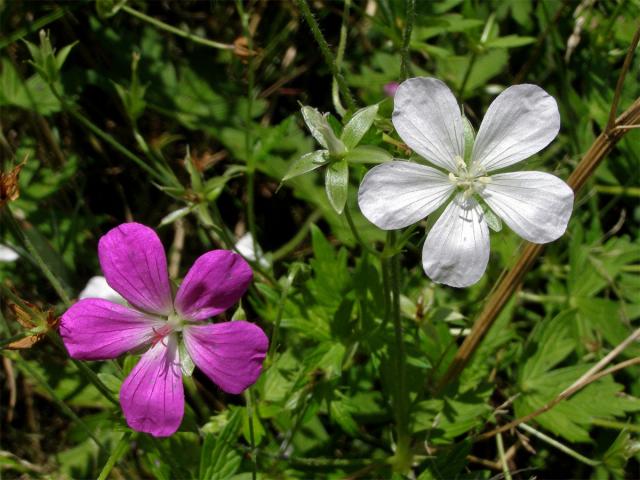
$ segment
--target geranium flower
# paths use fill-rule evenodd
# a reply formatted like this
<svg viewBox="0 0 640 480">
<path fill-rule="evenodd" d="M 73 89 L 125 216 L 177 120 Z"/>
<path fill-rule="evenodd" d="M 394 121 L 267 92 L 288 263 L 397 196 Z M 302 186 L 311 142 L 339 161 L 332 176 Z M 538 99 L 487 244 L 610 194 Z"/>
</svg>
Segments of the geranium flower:
<svg viewBox="0 0 640 480">
<path fill-rule="evenodd" d="M 406 161 L 395 161 L 375 166 L 365 176 L 359 189 L 359 205 L 364 215 L 379 228 L 387 230 L 403 228 L 421 220 L 451 199 L 427 236 L 423 249 L 423 269 L 433 281 L 456 287 L 465 287 L 476 283 L 485 271 L 489 256 L 489 222 L 497 221 L 491 210 L 520 236 L 533 243 L 546 243 L 556 240 L 565 232 L 573 207 L 573 191 L 565 182 L 548 173 L 529 171 L 494 173 L 528 158 L 548 145 L 557 135 L 561 123 L 555 100 L 538 86 L 526 84 L 509 87 L 499 95 L 489 107 L 474 142 L 472 128 L 468 127 L 454 96 L 445 84 L 435 78 L 410 78 L 400 85 L 394 97 L 393 123 L 399 135 L 410 148 L 437 168 Z"/>
<path fill-rule="evenodd" d="M 149 347 L 121 386 L 120 401 L 127 424 L 135 430 L 161 437 L 173 434 L 181 423 L 184 411 L 182 372 L 190 376 L 194 363 L 225 392 L 238 394 L 254 383 L 260 375 L 268 344 L 268 338 L 258 326 L 244 321 L 236 321 L 208 324 L 202 321 L 221 313 L 238 301 L 250 284 L 253 272 L 240 255 L 226 250 L 209 251 L 197 259 L 185 277 L 174 298 L 169 280 L 165 252 L 159 238 L 152 229 L 137 223 L 125 223 L 111 230 L 100 239 L 98 250 L 101 267 L 109 285 L 128 301 L 132 308 L 98 298 L 80 300 L 65 312 L 61 319 L 60 334 L 72 358 L 87 360 L 101 360 L 114 358 L 124 353 Z"/>
</svg>

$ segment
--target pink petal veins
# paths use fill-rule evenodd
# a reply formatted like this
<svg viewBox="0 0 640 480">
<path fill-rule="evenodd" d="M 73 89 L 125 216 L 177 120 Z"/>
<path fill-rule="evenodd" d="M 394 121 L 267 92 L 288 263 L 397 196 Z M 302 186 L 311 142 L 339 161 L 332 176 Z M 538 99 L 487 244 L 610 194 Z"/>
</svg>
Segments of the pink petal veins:
<svg viewBox="0 0 640 480">
<path fill-rule="evenodd" d="M 100 239 L 98 249 L 100 264 L 109 285 L 133 305 L 143 310 L 160 315 L 169 315 L 172 310 L 172 298 L 168 275 L 165 251 L 160 240 L 155 232 L 150 228 L 137 223 L 126 223 L 112 229 Z"/>
<path fill-rule="evenodd" d="M 192 320 L 203 320 L 219 314 L 238 302 L 247 289 L 252 279 L 252 272 L 250 267 L 241 256 L 233 252 L 225 250 L 215 250 L 206 253 L 198 258 L 187 274 L 176 295 L 175 304 L 176 311 L 184 318 Z"/>
<path fill-rule="evenodd" d="M 137 348 L 149 342 L 153 336 L 153 329 L 162 327 L 166 322 L 130 308 L 102 299 L 93 298 L 81 300 L 75 304 L 64 313 L 61 319 L 60 332 L 64 343 L 71 357 L 86 360 L 99 360 L 115 358 L 126 352 Z"/>
<path fill-rule="evenodd" d="M 136 431 L 148 433 L 156 437 L 163 437 L 170 436 L 178 430 L 184 414 L 184 396 L 179 355 L 176 336 L 171 334 L 156 342 L 151 349 L 146 352 L 124 382 L 120 392 L 120 402 L 128 425 Z"/>
<path fill-rule="evenodd" d="M 254 383 L 260 375 L 263 363 L 268 347 L 268 339 L 263 331 L 257 325 L 243 321 L 233 321 L 215 324 L 192 326 L 184 330 L 184 338 L 187 349 L 194 363 L 215 383 L 226 392 L 234 394 L 239 394 Z"/>
</svg>

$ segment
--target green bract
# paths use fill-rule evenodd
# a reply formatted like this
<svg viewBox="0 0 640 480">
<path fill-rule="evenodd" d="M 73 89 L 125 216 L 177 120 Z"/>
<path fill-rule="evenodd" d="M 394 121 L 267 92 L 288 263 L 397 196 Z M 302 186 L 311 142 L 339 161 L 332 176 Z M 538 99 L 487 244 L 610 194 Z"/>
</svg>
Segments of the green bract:
<svg viewBox="0 0 640 480">
<path fill-rule="evenodd" d="M 328 119 L 329 113 L 322 114 L 315 108 L 308 106 L 302 106 L 301 111 L 304 120 L 311 134 L 324 149 L 305 154 L 292 163 L 282 182 L 314 170 L 324 165 L 328 165 L 325 181 L 325 187 L 328 199 L 335 211 L 340 215 L 343 211 L 348 197 L 349 163 L 370 164 L 377 164 L 392 160 L 391 155 L 385 150 L 381 148 L 367 145 L 359 146 L 359 143 L 372 126 L 378 112 L 378 104 L 357 110 L 344 127 L 339 139 Z"/>
</svg>

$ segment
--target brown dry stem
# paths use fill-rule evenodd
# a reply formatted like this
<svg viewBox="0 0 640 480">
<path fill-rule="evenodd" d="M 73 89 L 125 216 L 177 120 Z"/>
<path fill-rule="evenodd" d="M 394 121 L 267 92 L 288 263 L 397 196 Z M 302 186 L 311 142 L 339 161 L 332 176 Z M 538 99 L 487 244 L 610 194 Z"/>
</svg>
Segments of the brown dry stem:
<svg viewBox="0 0 640 480">
<path fill-rule="evenodd" d="M 518 290 L 524 278 L 540 255 L 543 249 L 543 245 L 526 242 L 521 254 L 513 267 L 500 280 L 474 324 L 470 333 L 465 339 L 454 358 L 448 369 L 436 386 L 436 392 L 439 392 L 462 372 L 470 360 L 497 317 L 513 294 Z M 640 98 L 637 98 L 629 108 L 612 123 L 608 123 L 606 128 L 596 139 L 579 163 L 567 181 L 568 185 L 577 193 L 583 186 L 612 149 L 628 130 L 628 128 L 618 128 L 618 126 L 633 126 L 640 125 Z M 629 67 L 631 59 L 636 48 L 640 37 L 640 27 L 636 32 L 627 54 L 617 84 L 611 111 L 614 116 L 617 109 L 624 78 Z"/>
</svg>

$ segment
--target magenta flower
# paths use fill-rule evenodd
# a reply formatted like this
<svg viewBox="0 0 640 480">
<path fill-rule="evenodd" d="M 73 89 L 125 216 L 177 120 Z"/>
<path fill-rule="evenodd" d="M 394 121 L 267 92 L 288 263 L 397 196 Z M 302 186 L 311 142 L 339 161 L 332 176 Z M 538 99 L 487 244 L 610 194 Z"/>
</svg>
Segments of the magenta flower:
<svg viewBox="0 0 640 480">
<path fill-rule="evenodd" d="M 100 239 L 98 250 L 101 267 L 109 285 L 126 299 L 132 308 L 101 299 L 93 298 L 80 300 L 65 312 L 61 320 L 60 333 L 67 349 L 73 358 L 85 360 L 111 359 L 127 352 L 149 347 L 122 385 L 120 392 L 120 403 L 128 425 L 135 430 L 159 437 L 172 435 L 179 428 L 184 412 L 182 373 L 190 374 L 190 366 L 196 365 L 225 392 L 238 394 L 254 383 L 260 375 L 269 340 L 259 327 L 249 322 L 237 321 L 209 324 L 201 322 L 221 313 L 238 301 L 247 289 L 252 279 L 252 270 L 240 255 L 226 250 L 211 250 L 196 260 L 173 298 L 164 248 L 155 232 L 150 228 L 137 223 L 125 223 L 111 230 Z"/>
</svg>

